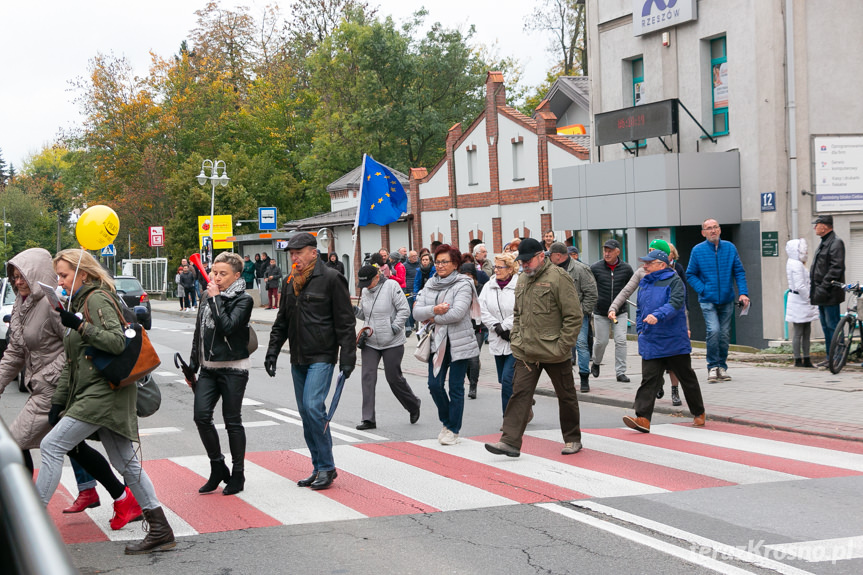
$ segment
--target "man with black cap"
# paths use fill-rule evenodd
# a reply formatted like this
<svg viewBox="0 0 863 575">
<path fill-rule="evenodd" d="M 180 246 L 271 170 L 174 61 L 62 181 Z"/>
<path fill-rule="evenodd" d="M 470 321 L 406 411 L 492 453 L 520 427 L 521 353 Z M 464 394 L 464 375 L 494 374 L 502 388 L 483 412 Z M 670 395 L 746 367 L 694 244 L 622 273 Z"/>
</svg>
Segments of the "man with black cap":
<svg viewBox="0 0 863 575">
<path fill-rule="evenodd" d="M 612 332 L 615 345 L 615 368 L 617 382 L 629 382 L 630 380 L 625 374 L 626 370 L 627 342 L 626 336 L 628 315 L 625 310 L 616 316 L 618 320 L 615 324 L 607 317 L 609 307 L 619 293 L 627 284 L 634 273 L 632 267 L 620 259 L 621 249 L 620 243 L 614 239 L 608 239 L 603 246 L 603 259 L 590 266 L 596 281 L 598 295 L 593 317 L 595 333 L 593 352 L 593 365 L 590 371 L 594 377 L 599 377 L 600 367 L 610 336 Z"/>
<path fill-rule="evenodd" d="M 688 334 L 685 305 L 686 293 L 683 281 L 670 264 L 669 256 L 662 250 L 653 250 L 646 256 L 639 259 L 644 262 L 645 275 L 639 284 L 638 301 L 636 318 L 639 352 L 642 358 L 642 380 L 635 399 L 635 417 L 625 416 L 622 421 L 629 427 L 644 433 L 649 433 L 657 392 L 663 384 L 663 375 L 668 369 L 677 375 L 690 411 L 694 417 L 693 426 L 700 427 L 705 426 L 705 412 L 698 379 L 691 366 L 691 344 Z"/>
<path fill-rule="evenodd" d="M 572 277 L 581 303 L 583 314 L 583 320 L 576 344 L 572 349 L 573 363 L 577 363 L 579 370 L 581 392 L 589 392 L 590 351 L 587 344 L 590 318 L 597 301 L 597 291 L 596 282 L 589 266 L 577 260 L 570 257 L 567 246 L 559 241 L 551 244 L 549 251 L 549 259 Z"/>
<path fill-rule="evenodd" d="M 825 342 L 828 359 L 831 341 L 840 317 L 840 305 L 844 300 L 844 290 L 838 286 L 833 286 L 832 281 L 845 283 L 845 251 L 844 242 L 836 236 L 833 230 L 833 219 L 831 215 L 820 215 L 813 221 L 815 233 L 822 239 L 815 253 L 810 270 L 811 287 L 810 292 L 810 302 L 819 307 L 819 318 L 825 337 Z M 817 365 L 822 368 L 829 364 L 826 359 Z"/>
<path fill-rule="evenodd" d="M 299 486 L 318 490 L 330 487 L 337 475 L 332 450 L 332 440 L 329 427 L 325 428 L 326 407 L 324 403 L 329 391 L 336 362 L 347 380 L 350 376 L 356 365 L 356 322 L 348 290 L 347 280 L 343 275 L 319 261 L 316 238 L 308 233 L 299 233 L 290 239 L 287 246 L 294 268 L 291 278 L 282 284 L 278 313 L 272 328 L 264 367 L 271 377 L 275 377 L 277 359 L 286 340 L 290 340 L 290 361 L 296 401 L 302 419 L 305 441 L 311 453 L 313 471 L 309 477 L 298 482 Z"/>
<path fill-rule="evenodd" d="M 513 324 L 510 335 L 512 352 L 516 360 L 513 381 L 513 392 L 507 404 L 502 429 L 503 433 L 499 442 L 484 445 L 490 453 L 519 457 L 524 432 L 529 419 L 535 391 L 542 369 L 549 375 L 559 402 L 560 425 L 564 442 L 562 455 L 575 454 L 582 449 L 579 410 L 570 358 L 571 348 L 575 343 L 581 327 L 583 312 L 574 283 L 566 272 L 546 259 L 543 245 L 535 239 L 527 238 L 521 242 L 517 259 L 523 264 L 516 288 Z"/>
</svg>

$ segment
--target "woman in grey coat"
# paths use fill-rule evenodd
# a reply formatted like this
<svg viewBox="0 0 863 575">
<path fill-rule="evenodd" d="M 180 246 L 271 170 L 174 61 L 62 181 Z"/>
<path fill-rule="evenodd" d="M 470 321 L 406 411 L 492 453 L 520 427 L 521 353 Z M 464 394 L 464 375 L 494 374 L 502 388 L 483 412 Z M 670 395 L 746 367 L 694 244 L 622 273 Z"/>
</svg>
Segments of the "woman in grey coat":
<svg viewBox="0 0 863 575">
<path fill-rule="evenodd" d="M 457 270 L 461 262 L 461 253 L 456 249 L 444 243 L 435 250 L 435 263 L 436 275 L 431 278 L 419 294 L 413 310 L 413 318 L 426 324 L 425 328 L 435 328 L 432 337 L 428 385 L 443 427 L 437 439 L 443 445 L 454 445 L 458 443 L 464 408 L 464 382 L 469 358 L 478 356 L 479 352 L 471 318 L 480 319 L 480 310 L 472 278 L 459 274 Z M 444 388 L 448 370 L 450 375 L 449 382 L 449 395 Z"/>
<path fill-rule="evenodd" d="M 410 312 L 406 297 L 396 282 L 385 281 L 375 266 L 365 265 L 358 272 L 359 286 L 362 290 L 361 298 L 356 310 L 356 317 L 363 320 L 373 331 L 361 349 L 362 363 L 362 421 L 356 428 L 360 430 L 376 429 L 375 408 L 375 391 L 379 362 L 383 359 L 385 376 L 393 394 L 410 415 L 410 424 L 416 423 L 420 415 L 420 401 L 413 392 L 402 373 L 401 366 L 406 338 L 405 331 L 405 322 Z"/>
</svg>

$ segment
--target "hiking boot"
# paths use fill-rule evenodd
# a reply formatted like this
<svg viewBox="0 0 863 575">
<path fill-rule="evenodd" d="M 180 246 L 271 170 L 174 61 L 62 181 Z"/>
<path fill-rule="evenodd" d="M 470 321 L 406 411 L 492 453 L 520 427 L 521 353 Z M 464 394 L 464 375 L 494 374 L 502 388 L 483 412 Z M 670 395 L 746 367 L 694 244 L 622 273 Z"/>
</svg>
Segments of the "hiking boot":
<svg viewBox="0 0 863 575">
<path fill-rule="evenodd" d="M 671 391 L 672 406 L 681 406 L 682 404 L 679 394 L 679 386 L 672 386 Z"/>
<path fill-rule="evenodd" d="M 87 489 L 81 490 L 73 503 L 68 507 L 63 510 L 63 514 L 79 513 L 89 508 L 100 507 L 100 501 L 99 496 L 95 488 Z"/>
<path fill-rule="evenodd" d="M 137 543 L 132 543 L 126 546 L 125 550 L 125 554 L 130 555 L 147 554 L 158 551 L 165 551 L 174 548 L 176 544 L 175 538 L 172 530 L 161 507 L 143 511 L 145 521 L 144 528 L 147 534 L 143 540 Z"/>
<path fill-rule="evenodd" d="M 580 392 L 586 393 L 590 392 L 589 379 L 590 373 L 579 373 L 580 379 Z"/>
<path fill-rule="evenodd" d="M 647 418 L 641 417 L 624 416 L 623 421 L 626 425 L 632 429 L 639 431 L 643 433 L 649 433 L 650 426 L 650 422 Z"/>
</svg>

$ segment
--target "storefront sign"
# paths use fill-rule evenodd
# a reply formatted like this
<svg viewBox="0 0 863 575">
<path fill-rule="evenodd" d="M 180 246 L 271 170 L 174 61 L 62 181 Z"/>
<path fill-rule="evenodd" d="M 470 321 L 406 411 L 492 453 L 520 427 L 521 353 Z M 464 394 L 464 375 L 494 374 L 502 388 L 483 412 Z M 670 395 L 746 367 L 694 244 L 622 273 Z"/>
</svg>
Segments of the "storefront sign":
<svg viewBox="0 0 863 575">
<path fill-rule="evenodd" d="M 851 136 L 813 136 L 813 158 L 815 166 L 815 183 L 816 212 L 863 211 L 863 136 L 855 135 Z"/>
<path fill-rule="evenodd" d="M 678 25 L 688 21 L 697 20 L 697 7 L 696 0 L 632 0 L 633 36 L 638 36 Z"/>
<path fill-rule="evenodd" d="M 671 99 L 663 101 L 640 105 L 595 115 L 595 141 L 598 146 L 633 141 L 677 133 L 678 127 L 678 103 L 676 99 Z"/>
<path fill-rule="evenodd" d="M 776 231 L 761 232 L 762 237 L 761 246 L 762 257 L 779 257 L 779 245 L 778 232 Z"/>
</svg>

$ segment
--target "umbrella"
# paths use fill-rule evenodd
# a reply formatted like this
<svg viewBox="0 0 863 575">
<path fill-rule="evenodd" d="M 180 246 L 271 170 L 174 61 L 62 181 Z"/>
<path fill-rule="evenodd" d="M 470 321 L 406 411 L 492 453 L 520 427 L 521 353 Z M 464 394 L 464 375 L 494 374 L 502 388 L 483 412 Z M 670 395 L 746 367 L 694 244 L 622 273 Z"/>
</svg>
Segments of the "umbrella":
<svg viewBox="0 0 863 575">
<path fill-rule="evenodd" d="M 174 362 L 176 367 L 180 369 L 183 373 L 185 378 L 194 392 L 196 385 L 196 374 L 186 363 L 183 359 L 180 353 L 174 353 Z"/>
<path fill-rule="evenodd" d="M 336 409 L 338 405 L 345 383 L 345 376 L 343 372 L 340 372 L 336 383 L 336 387 L 331 402 L 330 408 L 325 420 L 324 432 L 326 432 L 329 424 L 334 415 Z"/>
</svg>

